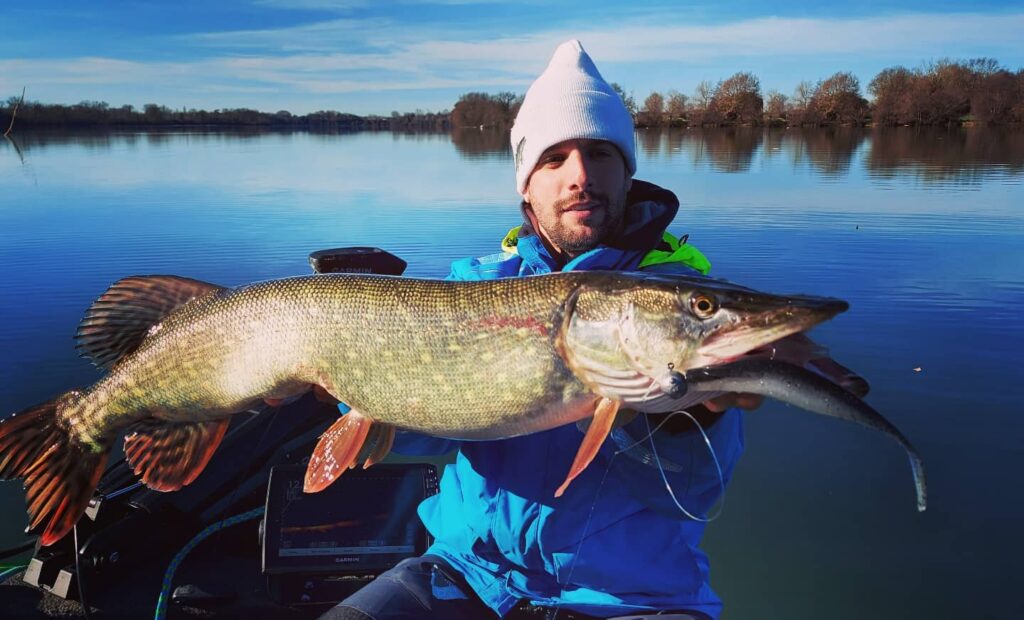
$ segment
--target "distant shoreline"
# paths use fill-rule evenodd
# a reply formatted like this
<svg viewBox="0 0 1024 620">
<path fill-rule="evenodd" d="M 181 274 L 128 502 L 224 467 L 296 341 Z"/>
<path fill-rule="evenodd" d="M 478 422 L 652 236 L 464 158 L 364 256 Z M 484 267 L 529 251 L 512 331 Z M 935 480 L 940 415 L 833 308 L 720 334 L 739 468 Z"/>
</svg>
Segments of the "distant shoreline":
<svg viewBox="0 0 1024 620">
<path fill-rule="evenodd" d="M 611 84 L 638 127 L 731 127 L 754 126 L 782 127 L 893 126 L 1019 126 L 1024 124 L 1024 68 L 1014 72 L 1001 67 L 994 59 L 981 58 L 962 61 L 944 60 L 913 70 L 897 66 L 882 70 L 866 88 L 873 100 L 862 97 L 859 80 L 851 73 L 839 72 L 814 84 L 802 81 L 790 97 L 773 90 L 763 93 L 758 77 L 743 71 L 715 84 L 702 80 L 692 97 L 673 90 L 651 93 L 640 103 L 616 83 Z M 285 110 L 265 112 L 247 108 L 204 110 L 171 108 L 150 102 L 139 109 L 131 105 L 113 106 L 101 101 L 84 101 L 74 105 L 50 104 L 24 100 L 25 90 L 18 96 L 0 104 L 0 130 L 29 128 L 180 128 L 298 130 L 320 132 L 348 132 L 370 130 L 401 131 L 447 131 L 460 128 L 511 128 L 524 96 L 509 91 L 496 93 L 471 92 L 461 95 L 450 111 L 398 113 L 364 116 L 329 110 L 297 115 Z"/>
</svg>

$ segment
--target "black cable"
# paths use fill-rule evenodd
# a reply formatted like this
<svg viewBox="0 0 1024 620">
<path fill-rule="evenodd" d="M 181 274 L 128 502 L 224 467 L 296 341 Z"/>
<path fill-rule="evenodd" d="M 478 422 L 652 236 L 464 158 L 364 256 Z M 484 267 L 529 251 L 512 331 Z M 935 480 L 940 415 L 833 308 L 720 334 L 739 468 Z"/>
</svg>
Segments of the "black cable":
<svg viewBox="0 0 1024 620">
<path fill-rule="evenodd" d="M 80 564 L 80 550 L 78 542 L 77 529 L 77 523 L 73 528 L 74 558 L 75 570 L 79 601 L 83 610 L 83 615 L 87 620 L 91 620 L 90 607 L 87 598 L 83 582 L 82 572 Z"/>
</svg>

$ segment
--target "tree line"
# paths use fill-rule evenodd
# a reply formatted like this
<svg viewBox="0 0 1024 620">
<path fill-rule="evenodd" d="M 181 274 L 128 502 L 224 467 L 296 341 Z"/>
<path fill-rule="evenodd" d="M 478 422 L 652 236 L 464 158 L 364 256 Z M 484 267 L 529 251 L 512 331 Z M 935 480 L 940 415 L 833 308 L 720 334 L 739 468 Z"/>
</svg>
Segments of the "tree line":
<svg viewBox="0 0 1024 620">
<path fill-rule="evenodd" d="M 864 98 L 858 78 L 849 72 L 839 72 L 816 83 L 801 81 L 790 96 L 773 89 L 763 94 L 759 78 L 748 72 L 739 72 L 714 84 L 706 80 L 699 83 L 691 96 L 675 90 L 649 93 L 641 105 L 618 84 L 612 84 L 639 126 L 722 126 L 747 125 L 798 126 L 849 125 L 954 125 L 968 123 L 999 124 L 1024 123 L 1024 68 L 1013 72 L 1000 66 L 995 59 L 981 58 L 964 61 L 940 60 L 912 70 L 898 65 L 880 71 L 866 87 L 873 100 Z M 105 102 L 85 101 L 72 105 L 47 104 L 10 98 L 0 110 L 0 120 L 16 117 L 18 126 L 154 126 L 241 127 L 327 131 L 388 130 L 396 131 L 447 130 L 454 128 L 510 128 L 524 97 L 512 92 L 487 93 L 472 92 L 461 95 L 450 112 L 393 113 L 389 116 L 363 116 L 333 111 L 320 111 L 298 116 L 284 110 L 271 113 L 244 108 L 215 110 L 175 109 L 151 103 L 138 110 L 130 105 L 112 107 Z"/>
<path fill-rule="evenodd" d="M 949 126 L 967 123 L 1004 124 L 1024 122 L 1024 68 L 1014 72 L 999 66 L 995 59 L 983 58 L 964 61 L 942 60 L 914 69 L 897 66 L 882 70 L 868 84 L 867 91 L 872 97 L 871 102 L 862 95 L 858 78 L 849 72 L 838 72 L 815 84 L 803 80 L 789 97 L 773 89 L 762 95 L 759 79 L 751 73 L 739 72 L 713 86 L 708 80 L 698 84 L 692 98 L 675 91 L 669 91 L 666 96 L 653 91 L 638 109 L 630 96 L 624 99 L 640 126 L 679 125 L 769 125 L 792 126 L 851 125 L 881 125 Z"/>
<path fill-rule="evenodd" d="M 611 84 L 633 116 L 637 126 L 717 126 L 750 125 L 805 126 L 842 125 L 952 125 L 966 123 L 1003 124 L 1024 122 L 1024 69 L 1013 72 L 1002 67 L 993 59 L 984 58 L 964 61 L 941 60 L 913 70 L 898 66 L 882 70 L 867 86 L 871 101 L 862 96 L 859 79 L 850 72 L 839 72 L 816 83 L 802 81 L 789 96 L 772 89 L 763 94 L 759 78 L 748 72 L 739 72 L 714 84 L 707 80 L 700 82 L 690 96 L 675 90 L 649 93 L 641 105 L 617 83 Z M 452 109 L 452 127 L 511 127 L 523 97 L 506 91 L 495 95 L 475 92 L 463 95 Z"/>
<path fill-rule="evenodd" d="M 48 104 L 32 101 L 21 102 L 19 97 L 11 97 L 0 110 L 0 119 L 10 119 L 14 111 L 17 126 L 42 127 L 50 126 L 73 127 L 235 127 L 321 131 L 398 130 L 449 130 L 451 114 L 447 111 L 434 113 L 419 110 L 414 113 L 392 112 L 390 116 L 362 116 L 334 111 L 319 111 L 302 115 L 296 115 L 284 110 L 271 113 L 245 108 L 207 110 L 187 109 L 178 110 L 155 104 L 145 104 L 141 110 L 129 105 L 114 107 L 103 101 L 84 101 L 74 105 Z"/>
</svg>

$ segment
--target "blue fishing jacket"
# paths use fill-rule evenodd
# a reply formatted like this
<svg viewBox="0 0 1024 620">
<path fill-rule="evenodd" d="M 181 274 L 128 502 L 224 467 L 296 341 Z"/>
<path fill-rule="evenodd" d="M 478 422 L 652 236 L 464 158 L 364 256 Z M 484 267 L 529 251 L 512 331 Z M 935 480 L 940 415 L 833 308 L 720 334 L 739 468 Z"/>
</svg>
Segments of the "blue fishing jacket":
<svg viewBox="0 0 1024 620">
<path fill-rule="evenodd" d="M 541 605 L 563 606 L 592 615 L 607 616 L 667 609 L 696 610 L 717 618 L 722 603 L 710 587 L 708 559 L 698 546 L 706 524 L 686 517 L 670 498 L 658 469 L 617 453 L 615 444 L 607 440 L 589 467 L 557 499 L 553 494 L 564 479 L 584 435 L 574 424 L 540 433 L 497 441 L 450 441 L 409 433 L 398 433 L 394 451 L 405 454 L 439 454 L 458 448 L 455 463 L 445 468 L 438 493 L 420 504 L 419 516 L 435 540 L 428 552 L 443 557 L 463 575 L 482 601 L 502 616 L 522 598 Z M 672 192 L 636 180 L 629 195 L 624 231 L 612 245 L 603 245 L 572 260 L 561 270 L 621 269 L 704 271 L 710 266 L 699 252 L 663 232 L 679 207 Z M 743 447 L 741 414 L 734 408 L 705 429 L 721 468 L 721 477 L 702 435 L 695 429 L 674 434 L 659 432 L 655 435 L 658 456 L 681 466 L 682 471 L 664 473 L 681 505 L 692 514 L 705 516 L 721 495 Z M 503 253 L 454 262 L 450 279 L 478 280 L 546 273 L 560 269 L 528 224 L 505 239 Z M 649 428 L 641 415 L 626 428 L 636 437 L 646 437 Z M 436 597 L 452 596 L 451 590 L 435 589 Z"/>
</svg>

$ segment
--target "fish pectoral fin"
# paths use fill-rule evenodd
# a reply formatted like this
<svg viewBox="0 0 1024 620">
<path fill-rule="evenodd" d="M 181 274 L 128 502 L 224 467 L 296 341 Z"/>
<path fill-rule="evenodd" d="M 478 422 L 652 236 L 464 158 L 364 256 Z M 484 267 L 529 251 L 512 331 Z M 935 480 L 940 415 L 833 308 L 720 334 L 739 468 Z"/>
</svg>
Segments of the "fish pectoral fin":
<svg viewBox="0 0 1024 620">
<path fill-rule="evenodd" d="M 84 357 L 91 359 L 98 367 L 111 368 L 118 360 L 136 350 L 165 317 L 192 300 L 212 292 L 223 290 L 220 286 L 184 277 L 156 275 L 126 277 L 112 285 L 87 311 L 76 332 L 76 346 Z"/>
<path fill-rule="evenodd" d="M 555 493 L 555 497 L 560 497 L 571 483 L 590 463 L 596 455 L 615 422 L 620 402 L 606 398 L 602 398 L 597 405 L 594 415 L 581 445 L 576 455 L 569 472 L 565 480 Z"/>
<path fill-rule="evenodd" d="M 360 461 L 365 469 L 381 461 L 389 454 L 392 447 L 395 435 L 395 427 L 387 424 L 374 423 L 369 432 L 359 453 L 350 466 L 355 467 Z"/>
<path fill-rule="evenodd" d="M 318 443 L 311 456 L 304 479 L 304 491 L 308 493 L 318 492 L 326 488 L 346 470 L 356 463 L 374 423 L 370 419 L 353 409 L 336 420 L 320 437 Z"/>
<path fill-rule="evenodd" d="M 633 409 L 619 408 L 615 415 L 611 430 L 619 429 L 633 421 L 640 412 Z M 586 434 L 590 428 L 593 418 L 585 418 L 577 421 L 577 427 L 582 433 Z"/>
<path fill-rule="evenodd" d="M 201 422 L 170 422 L 149 418 L 130 426 L 124 440 L 124 451 L 128 462 L 134 471 L 149 488 L 162 492 L 175 491 L 193 482 L 204 469 L 224 437 L 229 424 L 229 419 Z"/>
</svg>

